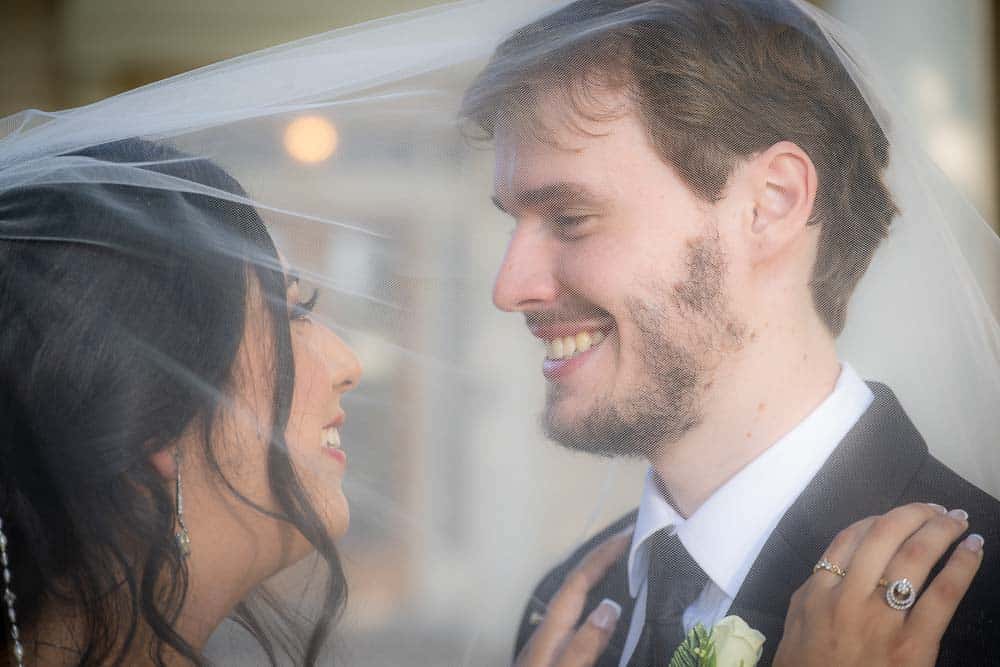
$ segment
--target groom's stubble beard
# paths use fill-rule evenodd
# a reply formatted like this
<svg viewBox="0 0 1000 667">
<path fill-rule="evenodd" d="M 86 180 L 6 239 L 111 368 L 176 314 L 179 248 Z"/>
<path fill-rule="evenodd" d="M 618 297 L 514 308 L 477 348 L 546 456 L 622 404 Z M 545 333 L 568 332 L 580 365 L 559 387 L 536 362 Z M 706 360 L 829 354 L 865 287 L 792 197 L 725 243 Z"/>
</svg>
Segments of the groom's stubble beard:
<svg viewBox="0 0 1000 667">
<path fill-rule="evenodd" d="M 568 448 L 608 457 L 653 457 L 662 446 L 676 442 L 702 421 L 703 396 L 723 355 L 741 349 L 745 328 L 730 312 L 725 291 L 725 260 L 716 227 L 713 223 L 705 234 L 689 241 L 686 262 L 689 271 L 682 281 L 652 289 L 647 293 L 661 295 L 657 300 L 630 297 L 625 300 L 626 310 L 639 335 L 634 352 L 647 373 L 621 396 L 595 396 L 593 407 L 586 413 L 571 420 L 560 420 L 556 410 L 563 393 L 558 383 L 549 383 L 542 424 L 548 437 Z"/>
</svg>

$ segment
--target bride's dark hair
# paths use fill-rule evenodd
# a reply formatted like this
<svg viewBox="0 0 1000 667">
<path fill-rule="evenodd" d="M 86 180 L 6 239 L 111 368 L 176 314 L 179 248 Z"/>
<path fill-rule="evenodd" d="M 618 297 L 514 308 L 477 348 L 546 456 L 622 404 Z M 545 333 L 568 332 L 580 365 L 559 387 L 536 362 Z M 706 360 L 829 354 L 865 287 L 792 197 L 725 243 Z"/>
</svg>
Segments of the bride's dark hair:
<svg viewBox="0 0 1000 667">
<path fill-rule="evenodd" d="M 0 514 L 7 537 L 18 618 L 22 628 L 37 623 L 45 603 L 67 603 L 86 614 L 80 665 L 122 663 L 144 624 L 154 633 L 151 660 L 162 665 L 167 645 L 197 665 L 205 661 L 173 628 L 187 591 L 187 569 L 174 542 L 175 514 L 172 494 L 150 462 L 150 454 L 170 445 L 193 423 L 202 430 L 205 459 L 230 491 L 244 502 L 295 527 L 312 543 L 329 566 L 323 613 L 308 638 L 297 642 L 295 624 L 274 598 L 259 591 L 251 599 L 278 614 L 253 613 L 245 600 L 234 616 L 256 638 L 274 665 L 283 651 L 297 664 L 315 664 L 346 598 L 346 582 L 333 542 L 298 480 L 283 439 L 295 384 L 285 283 L 275 248 L 260 216 L 250 205 L 190 192 L 110 183 L 37 184 L 0 193 Z M 273 433 L 267 454 L 268 479 L 279 513 L 270 513 L 239 494 L 220 469 L 211 429 L 233 380 L 234 363 L 243 338 L 252 279 L 258 283 L 273 339 Z M 161 144 L 130 139 L 85 150 L 77 155 L 109 163 L 150 163 L 145 169 L 232 194 L 236 200 L 246 193 L 230 175 L 208 160 L 191 158 Z M 5 654 L 10 656 L 10 633 L 3 632 Z"/>
</svg>

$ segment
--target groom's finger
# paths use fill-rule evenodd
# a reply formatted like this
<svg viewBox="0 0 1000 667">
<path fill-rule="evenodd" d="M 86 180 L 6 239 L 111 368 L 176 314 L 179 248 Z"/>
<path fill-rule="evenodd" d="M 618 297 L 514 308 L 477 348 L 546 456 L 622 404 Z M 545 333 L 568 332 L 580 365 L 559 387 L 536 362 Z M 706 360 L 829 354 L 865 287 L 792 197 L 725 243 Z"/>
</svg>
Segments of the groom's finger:
<svg viewBox="0 0 1000 667">
<path fill-rule="evenodd" d="M 591 667 L 604 651 L 613 633 L 621 614 L 621 608 L 619 604 L 609 599 L 605 599 L 591 612 L 586 621 L 575 634 L 558 657 L 557 667 Z"/>
<path fill-rule="evenodd" d="M 535 631 L 516 664 L 522 667 L 547 667 L 553 664 L 560 649 L 567 644 L 582 614 L 589 590 L 602 579 L 606 571 L 624 551 L 630 542 L 632 526 L 625 530 L 607 539 L 589 552 L 569 574 L 547 607 L 544 619 Z"/>
</svg>

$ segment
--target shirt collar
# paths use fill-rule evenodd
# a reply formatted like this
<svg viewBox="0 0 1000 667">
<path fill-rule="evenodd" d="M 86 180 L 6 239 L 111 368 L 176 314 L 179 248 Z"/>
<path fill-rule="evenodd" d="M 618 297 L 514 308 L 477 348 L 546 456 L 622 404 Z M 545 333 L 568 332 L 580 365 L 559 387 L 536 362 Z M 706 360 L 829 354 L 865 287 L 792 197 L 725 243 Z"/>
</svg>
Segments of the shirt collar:
<svg viewBox="0 0 1000 667">
<path fill-rule="evenodd" d="M 844 363 L 834 390 L 819 406 L 794 428 L 724 484 L 693 514 L 686 520 L 675 511 L 659 492 L 652 467 L 647 473 L 629 554 L 628 571 L 630 595 L 636 598 L 647 577 L 649 561 L 647 539 L 661 528 L 672 527 L 687 550 L 712 581 L 733 600 L 751 567 L 779 520 L 805 488 L 853 425 L 867 409 L 873 398 L 871 391 L 850 366 Z"/>
</svg>

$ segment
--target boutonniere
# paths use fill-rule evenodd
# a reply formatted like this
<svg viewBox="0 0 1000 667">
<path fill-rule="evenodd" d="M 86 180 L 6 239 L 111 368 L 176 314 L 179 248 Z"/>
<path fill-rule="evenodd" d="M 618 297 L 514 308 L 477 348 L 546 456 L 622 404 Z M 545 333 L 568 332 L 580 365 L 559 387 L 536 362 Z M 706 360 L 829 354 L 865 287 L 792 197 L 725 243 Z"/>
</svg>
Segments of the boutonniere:
<svg viewBox="0 0 1000 667">
<path fill-rule="evenodd" d="M 702 624 L 696 624 L 672 656 L 669 667 L 754 667 L 760 658 L 765 637 L 762 633 L 752 628 L 738 616 L 727 616 L 718 622 L 709 633 Z"/>
</svg>

